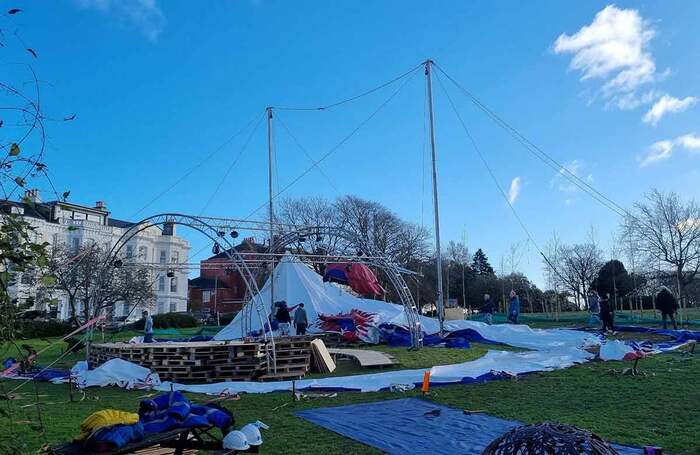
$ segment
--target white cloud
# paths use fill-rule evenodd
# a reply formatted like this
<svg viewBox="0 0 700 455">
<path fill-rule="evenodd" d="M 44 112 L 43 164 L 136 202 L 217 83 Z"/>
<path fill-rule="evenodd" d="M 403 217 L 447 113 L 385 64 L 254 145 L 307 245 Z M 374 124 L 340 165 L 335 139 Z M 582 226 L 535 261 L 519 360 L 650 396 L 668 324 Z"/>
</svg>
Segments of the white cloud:
<svg viewBox="0 0 700 455">
<path fill-rule="evenodd" d="M 519 176 L 512 179 L 509 189 L 508 194 L 508 200 L 510 204 L 514 204 L 521 192 L 522 180 Z"/>
<path fill-rule="evenodd" d="M 674 147 L 674 142 L 669 140 L 664 140 L 653 143 L 648 149 L 646 154 L 642 157 L 638 158 L 639 166 L 642 167 L 665 160 L 671 157 Z"/>
<path fill-rule="evenodd" d="M 578 186 L 570 180 L 575 177 L 591 185 L 594 181 L 593 174 L 585 171 L 585 163 L 581 160 L 575 159 L 563 165 L 563 169 L 556 173 L 550 182 L 550 186 L 557 189 L 562 192 L 574 192 L 578 190 Z"/>
<path fill-rule="evenodd" d="M 643 121 L 654 126 L 668 113 L 674 113 L 681 112 L 687 109 L 697 103 L 697 98 L 690 96 L 680 99 L 668 95 L 664 95 L 659 99 L 656 102 L 644 116 Z"/>
<path fill-rule="evenodd" d="M 644 155 L 637 158 L 640 167 L 644 167 L 671 158 L 675 148 L 680 147 L 692 152 L 700 151 L 700 136 L 694 133 L 690 133 L 671 140 L 667 140 L 657 141 L 649 147 Z"/>
<path fill-rule="evenodd" d="M 681 136 L 676 139 L 677 144 L 685 148 L 690 151 L 700 150 L 700 136 L 694 133 Z"/>
<path fill-rule="evenodd" d="M 647 47 L 650 40 L 655 36 L 655 32 L 635 9 L 620 9 L 611 4 L 597 13 L 592 23 L 583 27 L 573 35 L 561 34 L 554 43 L 554 52 L 561 54 L 568 53 L 573 55 L 569 69 L 580 71 L 582 80 L 595 79 L 605 80 L 602 90 L 608 96 L 618 92 L 630 92 L 643 84 L 655 80 L 656 66 L 652 56 Z"/>
<path fill-rule="evenodd" d="M 155 0 L 76 0 L 78 5 L 84 8 L 96 10 L 105 15 L 109 15 L 113 16 L 119 20 L 127 22 L 139 29 L 150 41 L 155 41 L 163 30 L 166 22 L 165 16 Z"/>
<path fill-rule="evenodd" d="M 600 80 L 600 85 L 591 100 L 598 98 L 604 100 L 606 108 L 617 108 L 621 110 L 630 110 L 657 102 L 644 117 L 645 123 L 656 124 L 665 113 L 682 111 L 695 103 L 695 98 L 691 97 L 679 100 L 668 95 L 664 95 L 653 89 L 642 90 L 643 86 L 661 81 L 671 74 L 670 68 L 658 73 L 654 58 L 649 48 L 649 44 L 656 34 L 649 22 L 641 16 L 637 9 L 621 9 L 613 5 L 608 5 L 596 14 L 592 22 L 570 35 L 563 33 L 556 40 L 553 47 L 555 53 L 573 55 L 568 68 L 580 72 L 582 81 L 593 80 Z"/>
</svg>

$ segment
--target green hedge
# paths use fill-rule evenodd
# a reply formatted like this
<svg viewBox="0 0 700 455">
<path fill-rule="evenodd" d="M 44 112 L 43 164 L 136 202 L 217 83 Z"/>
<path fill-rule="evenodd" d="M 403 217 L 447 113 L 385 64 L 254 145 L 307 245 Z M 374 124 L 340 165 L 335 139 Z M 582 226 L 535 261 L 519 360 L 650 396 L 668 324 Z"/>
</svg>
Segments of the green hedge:
<svg viewBox="0 0 700 455">
<path fill-rule="evenodd" d="M 70 321 L 50 320 L 45 321 L 31 320 L 25 321 L 17 321 L 15 326 L 17 335 L 20 338 L 41 338 L 63 336 L 71 332 L 72 328 Z"/>
<path fill-rule="evenodd" d="M 153 318 L 154 328 L 160 329 L 175 328 L 187 328 L 196 327 L 199 325 L 195 317 L 190 314 L 184 313 L 165 313 L 154 315 Z M 131 328 L 138 330 L 143 330 L 144 326 L 144 320 L 143 318 L 131 324 Z"/>
</svg>

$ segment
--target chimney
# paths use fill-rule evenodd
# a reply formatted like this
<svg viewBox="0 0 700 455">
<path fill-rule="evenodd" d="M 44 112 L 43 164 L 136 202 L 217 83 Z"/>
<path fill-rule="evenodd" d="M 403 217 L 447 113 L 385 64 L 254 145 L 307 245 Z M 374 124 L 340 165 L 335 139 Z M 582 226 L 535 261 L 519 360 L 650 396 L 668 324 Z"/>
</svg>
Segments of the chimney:
<svg viewBox="0 0 700 455">
<path fill-rule="evenodd" d="M 107 211 L 107 209 L 106 205 L 104 201 L 96 201 L 94 208 L 98 210 L 105 211 Z"/>
<path fill-rule="evenodd" d="M 163 224 L 162 235 L 167 236 L 174 236 L 175 234 L 175 223 L 172 221 L 167 221 Z"/>
<path fill-rule="evenodd" d="M 40 195 L 38 189 L 29 189 L 31 190 L 26 190 L 24 194 L 24 198 L 27 199 L 33 203 L 37 204 L 42 202 L 41 201 Z"/>
</svg>

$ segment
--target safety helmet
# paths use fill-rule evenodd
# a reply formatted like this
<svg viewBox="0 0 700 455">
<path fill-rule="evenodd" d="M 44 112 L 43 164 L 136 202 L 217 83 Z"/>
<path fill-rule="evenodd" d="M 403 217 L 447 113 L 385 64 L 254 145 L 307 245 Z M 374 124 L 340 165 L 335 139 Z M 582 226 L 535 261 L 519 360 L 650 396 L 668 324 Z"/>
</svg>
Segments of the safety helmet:
<svg viewBox="0 0 700 455">
<path fill-rule="evenodd" d="M 238 430 L 235 430 L 228 433 L 225 437 L 223 441 L 223 448 L 228 449 L 238 450 L 239 451 L 248 450 L 250 447 L 247 441 L 246 435 L 242 432 Z"/>
<path fill-rule="evenodd" d="M 239 430 L 245 435 L 248 444 L 252 446 L 258 446 L 262 444 L 262 439 L 260 430 L 258 426 L 254 424 L 248 424 L 244 426 Z"/>
</svg>

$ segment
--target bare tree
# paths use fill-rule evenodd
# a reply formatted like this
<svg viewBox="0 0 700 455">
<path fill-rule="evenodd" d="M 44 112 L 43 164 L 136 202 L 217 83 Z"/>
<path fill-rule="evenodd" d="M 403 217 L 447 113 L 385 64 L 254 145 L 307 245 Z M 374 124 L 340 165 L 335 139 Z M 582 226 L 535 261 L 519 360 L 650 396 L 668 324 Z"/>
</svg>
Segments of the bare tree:
<svg viewBox="0 0 700 455">
<path fill-rule="evenodd" d="M 545 263 L 548 281 L 553 285 L 554 289 L 563 288 L 570 292 L 574 299 L 578 308 L 587 307 L 586 296 L 603 262 L 601 250 L 592 240 L 586 243 L 571 245 L 562 245 L 556 235 L 548 247 L 548 254 Z"/>
<path fill-rule="evenodd" d="M 142 307 L 152 306 L 155 296 L 150 270 L 134 260 L 127 258 L 112 261 L 107 252 L 94 243 L 80 247 L 76 250 L 69 248 L 64 244 L 54 245 L 50 253 L 46 272 L 54 278 L 52 286 L 54 291 L 66 293 L 72 318 L 76 318 L 80 312 L 86 320 L 101 314 L 108 308 L 113 308 L 115 304 L 122 303 Z"/>
<path fill-rule="evenodd" d="M 625 217 L 622 227 L 623 235 L 648 261 L 666 266 L 666 270 L 675 275 L 676 289 L 679 298 L 683 303 L 684 287 L 693 282 L 700 269 L 700 205 L 693 199 L 683 203 L 676 193 L 671 192 L 667 193 L 654 189 L 646 195 L 645 200 L 635 204 L 632 212 Z"/>
</svg>

